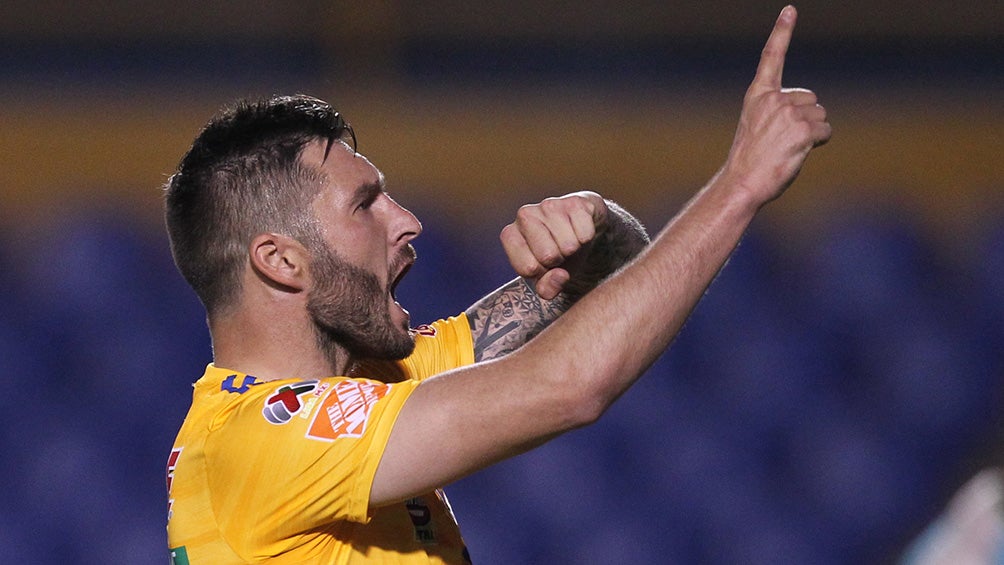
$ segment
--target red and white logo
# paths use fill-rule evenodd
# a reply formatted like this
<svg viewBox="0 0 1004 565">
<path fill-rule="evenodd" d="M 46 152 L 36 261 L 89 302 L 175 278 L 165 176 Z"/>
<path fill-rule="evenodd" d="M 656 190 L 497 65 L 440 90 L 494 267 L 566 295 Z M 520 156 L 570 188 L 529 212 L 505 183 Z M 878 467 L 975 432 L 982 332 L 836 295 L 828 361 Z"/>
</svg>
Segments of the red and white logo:
<svg viewBox="0 0 1004 565">
<path fill-rule="evenodd" d="M 339 381 L 317 411 L 306 435 L 310 438 L 331 441 L 341 438 L 354 438 L 361 437 L 365 430 L 373 406 L 391 390 L 391 385 L 379 382 L 362 379 L 346 380 Z"/>
<path fill-rule="evenodd" d="M 424 324 L 418 326 L 414 328 L 414 332 L 419 335 L 430 337 L 435 337 L 437 333 L 436 328 L 430 325 Z"/>
<path fill-rule="evenodd" d="M 300 397 L 314 391 L 319 381 L 313 380 L 296 382 L 291 385 L 283 385 L 267 398 L 262 413 L 266 420 L 272 424 L 279 425 L 289 422 L 303 407 Z"/>
</svg>

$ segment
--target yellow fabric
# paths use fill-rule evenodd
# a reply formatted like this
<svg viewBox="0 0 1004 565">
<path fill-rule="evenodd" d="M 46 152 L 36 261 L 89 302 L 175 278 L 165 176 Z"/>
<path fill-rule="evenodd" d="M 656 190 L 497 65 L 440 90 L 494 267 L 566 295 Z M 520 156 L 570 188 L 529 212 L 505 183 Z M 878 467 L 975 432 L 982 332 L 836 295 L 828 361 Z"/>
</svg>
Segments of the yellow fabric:
<svg viewBox="0 0 1004 565">
<path fill-rule="evenodd" d="M 441 490 L 398 504 L 370 510 L 367 502 L 373 478 L 396 418 L 405 402 L 422 379 L 473 362 L 473 347 L 467 319 L 463 315 L 416 329 L 416 350 L 407 360 L 391 363 L 367 362 L 348 376 L 306 380 L 294 378 L 263 383 L 253 377 L 211 365 L 195 384 L 192 406 L 178 436 L 168 466 L 169 515 L 168 538 L 173 564 L 222 565 L 234 563 L 327 563 L 450 564 L 466 562 L 466 552 L 455 519 Z"/>
</svg>

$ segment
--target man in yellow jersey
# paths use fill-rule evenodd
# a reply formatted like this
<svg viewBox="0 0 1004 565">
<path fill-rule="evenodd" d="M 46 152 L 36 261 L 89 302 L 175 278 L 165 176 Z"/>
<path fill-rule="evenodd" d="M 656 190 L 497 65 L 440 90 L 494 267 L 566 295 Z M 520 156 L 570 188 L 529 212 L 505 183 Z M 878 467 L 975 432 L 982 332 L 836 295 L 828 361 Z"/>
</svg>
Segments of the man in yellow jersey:
<svg viewBox="0 0 1004 565">
<path fill-rule="evenodd" d="M 394 289 L 416 257 L 410 243 L 422 230 L 416 218 L 388 196 L 381 171 L 355 150 L 355 135 L 338 113 L 325 103 L 302 95 L 234 105 L 212 120 L 200 134 L 167 185 L 167 222 L 176 264 L 206 306 L 214 350 L 213 362 L 195 385 L 193 403 L 168 461 L 168 541 L 173 563 L 463 563 L 471 561 L 441 486 L 595 420 L 666 348 L 759 209 L 788 188 L 811 149 L 830 138 L 825 112 L 809 90 L 780 88 L 784 60 L 796 17 L 790 6 L 777 19 L 746 97 L 733 145 L 721 170 L 650 243 L 637 222 L 619 207 L 588 191 L 521 207 L 514 222 L 502 229 L 501 243 L 519 277 L 452 318 L 411 329 L 408 314 L 394 299 Z"/>
</svg>

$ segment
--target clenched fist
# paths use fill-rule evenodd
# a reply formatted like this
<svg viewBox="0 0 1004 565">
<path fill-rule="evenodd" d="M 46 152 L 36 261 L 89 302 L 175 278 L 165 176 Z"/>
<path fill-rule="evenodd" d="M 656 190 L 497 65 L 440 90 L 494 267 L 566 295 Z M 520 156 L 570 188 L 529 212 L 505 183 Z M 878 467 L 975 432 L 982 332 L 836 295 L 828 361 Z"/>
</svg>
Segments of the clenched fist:
<svg viewBox="0 0 1004 565">
<path fill-rule="evenodd" d="M 594 192 L 582 191 L 555 198 L 548 198 L 536 204 L 522 206 L 518 211 L 514 222 L 504 227 L 500 235 L 501 242 L 509 260 L 517 274 L 531 281 L 537 293 L 541 298 L 549 300 L 557 296 L 581 264 L 597 235 L 603 231 L 608 221 L 608 207 L 602 197 Z"/>
</svg>

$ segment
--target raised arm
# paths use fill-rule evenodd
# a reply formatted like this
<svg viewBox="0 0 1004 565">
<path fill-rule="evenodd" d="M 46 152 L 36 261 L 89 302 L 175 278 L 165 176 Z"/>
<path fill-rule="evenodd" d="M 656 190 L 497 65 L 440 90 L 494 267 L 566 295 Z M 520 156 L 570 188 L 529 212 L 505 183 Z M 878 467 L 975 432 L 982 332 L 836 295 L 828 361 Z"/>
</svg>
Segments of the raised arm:
<svg viewBox="0 0 1004 565">
<path fill-rule="evenodd" d="M 540 203 L 521 207 L 515 221 L 504 228 L 500 237 L 510 262 L 519 276 L 475 303 L 466 312 L 474 338 L 475 360 L 482 361 L 497 358 L 516 349 L 536 335 L 602 280 L 640 252 L 648 242 L 648 236 L 640 222 L 621 207 L 591 192 L 580 192 L 557 198 L 548 198 Z"/>
<path fill-rule="evenodd" d="M 563 432 L 593 422 L 623 393 L 669 344 L 758 211 L 766 203 L 779 196 L 790 185 L 812 148 L 827 141 L 831 131 L 824 112 L 810 91 L 781 89 L 781 74 L 796 15 L 789 6 L 780 15 L 767 42 L 754 80 L 747 93 L 733 145 L 722 169 L 653 240 L 638 257 L 596 287 L 534 339 L 507 356 L 453 371 L 421 382 L 402 408 L 375 476 L 370 505 L 378 506 L 442 486 L 474 471 L 538 445 Z"/>
</svg>

